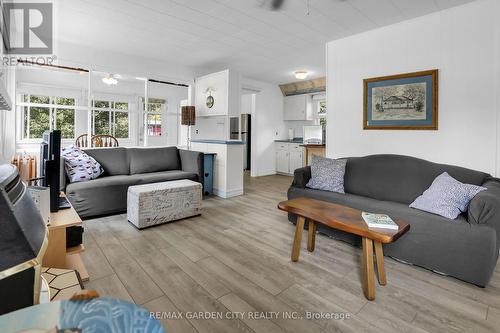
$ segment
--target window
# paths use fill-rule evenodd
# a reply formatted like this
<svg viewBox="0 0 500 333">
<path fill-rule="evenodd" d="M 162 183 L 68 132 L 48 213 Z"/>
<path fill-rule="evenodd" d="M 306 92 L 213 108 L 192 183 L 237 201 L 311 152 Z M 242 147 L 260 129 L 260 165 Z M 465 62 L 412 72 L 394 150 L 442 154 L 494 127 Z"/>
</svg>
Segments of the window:
<svg viewBox="0 0 500 333">
<path fill-rule="evenodd" d="M 41 139 L 44 131 L 57 129 L 61 131 L 61 135 L 63 139 L 71 139 L 75 137 L 75 99 L 72 98 L 25 94 L 22 97 L 22 135 L 23 139 Z"/>
<path fill-rule="evenodd" d="M 327 110 L 326 101 L 324 100 L 320 100 L 318 103 L 318 111 L 319 121 L 320 125 L 325 126 L 326 126 L 326 120 Z"/>
<path fill-rule="evenodd" d="M 147 119 L 147 130 L 148 136 L 161 136 L 162 132 L 162 112 L 165 105 L 166 101 L 162 99 L 148 98 Z"/>
<path fill-rule="evenodd" d="M 126 102 L 120 102 L 110 101 L 97 100 L 93 101 L 92 122 L 93 133 L 97 135 L 111 135 L 116 138 L 125 139 L 129 138 L 129 104 Z"/>
</svg>

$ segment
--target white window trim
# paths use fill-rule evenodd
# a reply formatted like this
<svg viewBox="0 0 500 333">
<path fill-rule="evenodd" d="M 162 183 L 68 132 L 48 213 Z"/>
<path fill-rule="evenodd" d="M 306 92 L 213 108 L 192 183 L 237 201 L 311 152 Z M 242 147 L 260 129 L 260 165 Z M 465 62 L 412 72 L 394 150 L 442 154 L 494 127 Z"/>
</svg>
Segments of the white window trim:
<svg viewBox="0 0 500 333">
<path fill-rule="evenodd" d="M 127 100 L 122 99 L 118 98 L 119 99 L 109 100 L 114 95 L 108 95 L 108 97 L 100 98 L 101 99 L 94 98 L 92 101 L 91 120 L 92 118 L 92 132 L 95 133 L 95 121 L 94 119 L 95 115 L 94 111 L 102 111 L 109 112 L 109 127 L 108 134 L 116 137 L 115 134 L 116 127 L 115 124 L 115 116 L 116 112 L 127 113 L 128 115 L 128 137 L 126 138 L 115 138 L 120 142 L 131 141 L 132 137 L 132 133 L 131 110 L 131 103 Z M 110 105 L 114 105 L 116 103 L 127 103 L 128 108 L 127 110 L 112 108 L 107 108 L 95 107 L 94 105 L 96 101 L 108 102 Z"/>
<path fill-rule="evenodd" d="M 143 97 L 139 98 L 139 102 L 141 106 L 141 107 L 144 111 L 145 109 L 146 117 L 143 118 L 146 122 L 148 118 L 148 115 L 158 115 L 158 113 L 161 117 L 161 136 L 153 136 L 147 135 L 149 139 L 150 138 L 167 137 L 168 135 L 167 129 L 165 121 L 168 115 L 169 103 L 167 98 L 159 97 L 148 96 L 148 100 L 164 100 L 165 102 L 166 103 L 162 103 L 161 109 L 159 112 L 153 111 L 149 111 L 149 108 L 145 108 L 144 105 L 144 99 Z M 156 103 L 150 103 L 153 104 L 158 104 Z"/>
<path fill-rule="evenodd" d="M 24 108 L 38 107 L 49 108 L 49 117 L 50 121 L 49 126 L 49 130 L 51 130 L 55 127 L 57 127 L 57 122 L 56 118 L 53 118 L 54 110 L 59 109 L 72 109 L 75 113 L 74 122 L 73 124 L 75 137 L 71 138 L 66 138 L 62 139 L 62 142 L 70 142 L 75 140 L 76 136 L 76 113 L 79 107 L 71 105 L 71 106 L 68 105 L 52 104 L 52 101 L 56 98 L 71 98 L 75 100 L 75 105 L 77 102 L 77 98 L 64 96 L 58 94 L 54 95 L 44 95 L 36 93 L 19 93 L 17 96 L 18 99 L 25 95 L 32 96 L 30 95 L 39 96 L 45 96 L 49 97 L 50 104 L 23 102 L 16 103 L 16 107 L 19 107 L 18 117 L 19 121 L 18 123 L 20 128 L 18 132 L 18 143 L 25 144 L 36 143 L 40 143 L 42 140 L 42 138 L 25 138 L 24 135 L 26 130 L 29 134 L 29 127 L 30 119 L 29 121 L 30 112 L 28 115 L 28 129 L 24 128 Z"/>
</svg>

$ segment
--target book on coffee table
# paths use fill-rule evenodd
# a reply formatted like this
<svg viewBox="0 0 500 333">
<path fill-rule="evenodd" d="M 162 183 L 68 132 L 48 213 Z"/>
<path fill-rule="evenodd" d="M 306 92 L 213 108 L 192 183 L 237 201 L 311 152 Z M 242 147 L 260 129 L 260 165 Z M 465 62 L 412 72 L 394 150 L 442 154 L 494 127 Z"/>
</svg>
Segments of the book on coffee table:
<svg viewBox="0 0 500 333">
<path fill-rule="evenodd" d="M 394 230 L 398 230 L 398 226 L 388 215 L 384 214 L 373 214 L 375 213 L 362 212 L 362 217 L 367 224 L 369 228 L 378 228 Z"/>
</svg>

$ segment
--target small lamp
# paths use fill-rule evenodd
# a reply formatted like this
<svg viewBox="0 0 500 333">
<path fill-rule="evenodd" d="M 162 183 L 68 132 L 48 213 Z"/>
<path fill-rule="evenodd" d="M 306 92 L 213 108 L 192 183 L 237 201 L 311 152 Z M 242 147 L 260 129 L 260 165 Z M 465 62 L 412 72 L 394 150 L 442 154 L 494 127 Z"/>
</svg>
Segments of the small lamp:
<svg viewBox="0 0 500 333">
<path fill-rule="evenodd" d="M 186 125 L 188 126 L 187 133 L 187 149 L 190 150 L 191 148 L 191 126 L 196 124 L 195 123 L 195 107 L 193 106 L 182 106 L 181 111 L 181 123 L 182 125 Z"/>
</svg>

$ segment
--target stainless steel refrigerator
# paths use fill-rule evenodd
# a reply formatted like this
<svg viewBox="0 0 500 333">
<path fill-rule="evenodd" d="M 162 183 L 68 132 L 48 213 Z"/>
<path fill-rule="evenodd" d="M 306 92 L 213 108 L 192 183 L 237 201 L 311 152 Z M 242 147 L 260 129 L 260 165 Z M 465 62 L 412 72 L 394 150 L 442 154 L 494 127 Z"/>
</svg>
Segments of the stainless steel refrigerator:
<svg viewBox="0 0 500 333">
<path fill-rule="evenodd" d="M 239 121 L 238 117 L 230 117 L 230 140 L 237 140 L 239 137 L 240 132 L 241 134 L 241 139 L 244 143 L 243 152 L 243 162 L 244 170 L 250 170 L 251 162 L 251 114 L 241 114 L 241 128 L 239 131 L 238 121 Z"/>
</svg>

